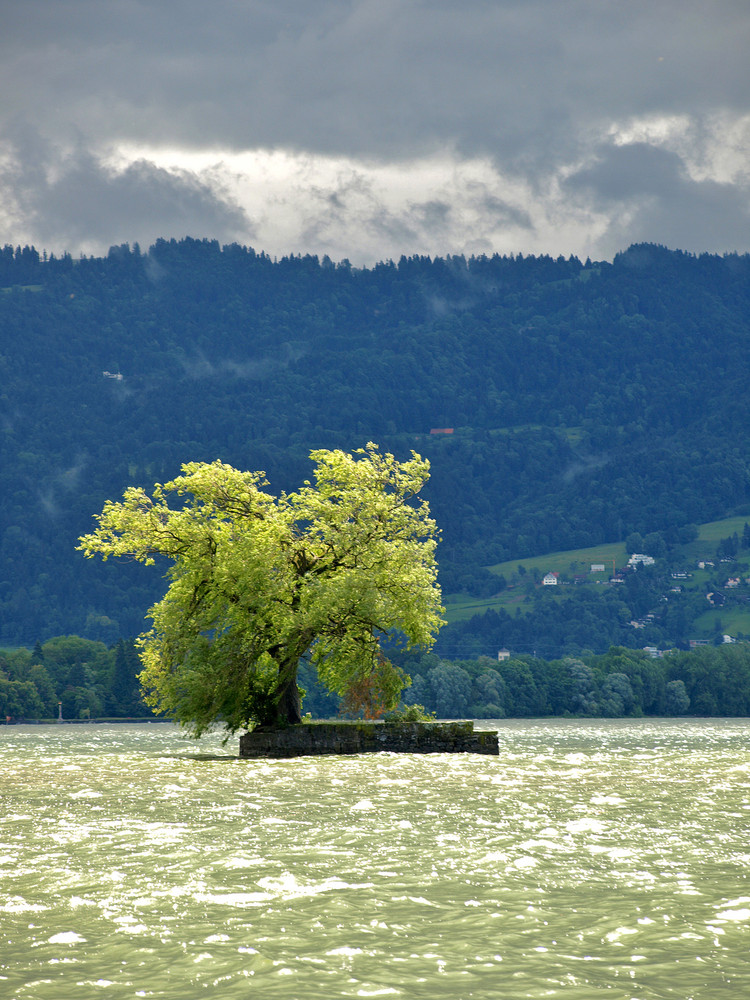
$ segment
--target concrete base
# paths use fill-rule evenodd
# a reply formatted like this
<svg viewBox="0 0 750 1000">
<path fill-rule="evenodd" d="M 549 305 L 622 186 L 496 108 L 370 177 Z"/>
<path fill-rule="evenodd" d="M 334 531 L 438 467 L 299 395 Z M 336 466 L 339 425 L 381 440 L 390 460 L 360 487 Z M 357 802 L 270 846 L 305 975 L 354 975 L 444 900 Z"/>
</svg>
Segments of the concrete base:
<svg viewBox="0 0 750 1000">
<path fill-rule="evenodd" d="M 475 732 L 471 721 L 440 723 L 436 722 L 396 723 L 368 721 L 302 724 L 281 729 L 258 729 L 240 736 L 239 755 L 246 758 L 284 758 L 312 755 L 335 755 L 380 752 L 425 753 L 477 753 L 495 755 L 499 753 L 497 732 L 489 731 Z"/>
</svg>

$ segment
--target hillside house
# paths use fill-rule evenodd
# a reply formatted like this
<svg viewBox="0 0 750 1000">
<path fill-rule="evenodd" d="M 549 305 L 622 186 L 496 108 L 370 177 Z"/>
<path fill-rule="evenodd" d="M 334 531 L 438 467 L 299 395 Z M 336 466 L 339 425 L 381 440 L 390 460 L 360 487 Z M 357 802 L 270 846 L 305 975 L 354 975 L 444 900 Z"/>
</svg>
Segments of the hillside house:
<svg viewBox="0 0 750 1000">
<path fill-rule="evenodd" d="M 542 585 L 547 586 L 556 586 L 558 583 L 558 572 L 549 572 L 543 577 L 542 581 Z"/>
<path fill-rule="evenodd" d="M 655 559 L 648 555 L 640 553 L 633 553 L 628 560 L 628 565 L 636 569 L 640 565 L 647 566 L 655 565 Z"/>
</svg>

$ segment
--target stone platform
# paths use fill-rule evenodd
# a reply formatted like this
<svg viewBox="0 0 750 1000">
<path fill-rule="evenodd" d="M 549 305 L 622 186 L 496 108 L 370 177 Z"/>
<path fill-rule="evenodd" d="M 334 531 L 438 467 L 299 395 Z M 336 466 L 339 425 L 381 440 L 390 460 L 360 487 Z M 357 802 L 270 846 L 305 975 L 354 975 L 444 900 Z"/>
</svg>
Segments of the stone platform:
<svg viewBox="0 0 750 1000">
<path fill-rule="evenodd" d="M 475 753 L 497 755 L 499 751 L 497 731 L 475 731 L 471 721 L 446 722 L 400 722 L 354 721 L 350 722 L 313 722 L 277 729 L 257 729 L 240 736 L 239 756 L 246 758 L 285 758 L 313 755 L 339 755 L 380 752 L 418 753 Z"/>
</svg>

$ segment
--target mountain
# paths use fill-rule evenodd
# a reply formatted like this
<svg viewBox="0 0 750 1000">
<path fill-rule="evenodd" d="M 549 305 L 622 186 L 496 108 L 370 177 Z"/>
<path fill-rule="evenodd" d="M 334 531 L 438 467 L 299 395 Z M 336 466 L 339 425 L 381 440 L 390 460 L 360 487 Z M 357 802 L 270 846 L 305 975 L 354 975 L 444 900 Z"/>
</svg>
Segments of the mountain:
<svg viewBox="0 0 750 1000">
<path fill-rule="evenodd" d="M 88 563 L 74 550 L 78 535 L 90 529 L 92 515 L 131 484 L 149 487 L 176 474 L 182 461 L 221 459 L 241 468 L 266 470 L 273 491 L 293 488 L 309 474 L 308 452 L 315 447 L 357 448 L 372 439 L 401 458 L 416 449 L 433 463 L 428 498 L 444 536 L 438 555 L 445 592 L 492 593 L 498 582 L 484 567 L 501 561 L 658 533 L 667 547 L 689 538 L 694 524 L 750 511 L 750 256 L 692 255 L 654 245 L 632 246 L 609 263 L 545 257 L 403 258 L 363 269 L 310 256 L 274 260 L 249 248 L 189 239 L 158 242 L 144 254 L 138 246 L 113 247 L 105 258 L 39 255 L 33 248 L 3 248 L 0 263 L 0 644 L 33 643 L 65 632 L 111 643 L 142 630 L 144 611 L 164 590 L 159 574 L 138 566 Z"/>
</svg>

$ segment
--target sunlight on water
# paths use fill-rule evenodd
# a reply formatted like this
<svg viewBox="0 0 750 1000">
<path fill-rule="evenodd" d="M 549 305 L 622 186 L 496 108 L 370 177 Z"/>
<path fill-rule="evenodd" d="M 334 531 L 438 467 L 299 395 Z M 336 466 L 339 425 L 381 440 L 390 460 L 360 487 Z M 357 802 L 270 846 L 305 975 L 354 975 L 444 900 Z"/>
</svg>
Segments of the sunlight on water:
<svg viewBox="0 0 750 1000">
<path fill-rule="evenodd" d="M 387 754 L 261 762 L 233 759 L 214 736 L 195 745 L 166 725 L 0 727 L 0 996 L 29 1000 L 152 997 L 291 998 L 380 997 L 516 1000 L 520 998 L 671 998 L 705 1000 L 750 994 L 750 720 L 610 721 L 500 722 L 500 756 Z"/>
</svg>

